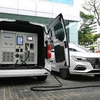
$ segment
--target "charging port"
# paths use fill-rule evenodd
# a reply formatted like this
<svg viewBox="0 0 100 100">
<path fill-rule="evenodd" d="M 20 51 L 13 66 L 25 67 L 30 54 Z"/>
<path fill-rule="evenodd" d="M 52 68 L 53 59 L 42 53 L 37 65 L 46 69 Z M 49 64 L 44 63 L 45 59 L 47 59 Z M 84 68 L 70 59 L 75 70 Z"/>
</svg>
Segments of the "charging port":
<svg viewBox="0 0 100 100">
<path fill-rule="evenodd" d="M 30 50 L 34 50 L 34 44 L 30 44 Z"/>
</svg>

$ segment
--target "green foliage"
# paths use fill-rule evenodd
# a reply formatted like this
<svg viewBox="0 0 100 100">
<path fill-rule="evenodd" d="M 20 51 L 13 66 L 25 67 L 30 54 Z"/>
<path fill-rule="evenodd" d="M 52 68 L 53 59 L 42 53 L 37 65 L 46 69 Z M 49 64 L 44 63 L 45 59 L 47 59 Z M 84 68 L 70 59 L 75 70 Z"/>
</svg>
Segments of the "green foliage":
<svg viewBox="0 0 100 100">
<path fill-rule="evenodd" d="M 91 24 L 94 19 L 94 16 L 89 14 L 85 14 L 84 12 L 80 11 L 80 16 L 83 20 L 84 22 L 88 22 L 84 24 Z"/>
<path fill-rule="evenodd" d="M 100 38 L 100 34 L 95 34 L 93 40 L 94 38 L 94 42 L 95 40 L 96 42 L 97 38 Z"/>
<path fill-rule="evenodd" d="M 79 44 L 82 45 L 91 45 L 93 43 L 94 37 L 91 33 L 86 34 L 80 33 L 79 34 Z"/>
<path fill-rule="evenodd" d="M 90 46 L 90 51 L 91 49 L 94 53 L 94 46 Z"/>
<path fill-rule="evenodd" d="M 81 33 L 90 33 L 91 29 L 89 26 L 90 25 L 93 23 L 94 17 L 94 16 L 87 14 L 85 14 L 85 13 L 81 11 L 80 14 L 81 22 L 80 20 L 81 24 L 80 22 L 81 25 L 79 29 L 79 31 L 84 31 Z"/>
<path fill-rule="evenodd" d="M 93 21 L 94 17 L 91 15 L 86 14 L 82 12 L 80 12 L 80 16 L 82 20 L 82 22 L 80 28 L 78 32 L 78 36 L 79 44 L 82 45 L 89 45 L 93 43 L 94 37 L 91 32 L 91 28 L 89 26 Z"/>
</svg>

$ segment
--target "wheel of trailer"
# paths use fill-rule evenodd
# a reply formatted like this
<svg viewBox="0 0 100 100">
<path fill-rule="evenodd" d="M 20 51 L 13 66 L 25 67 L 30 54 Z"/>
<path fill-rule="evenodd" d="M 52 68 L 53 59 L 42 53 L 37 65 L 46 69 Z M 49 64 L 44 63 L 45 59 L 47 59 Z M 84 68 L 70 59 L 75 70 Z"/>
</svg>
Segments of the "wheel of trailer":
<svg viewBox="0 0 100 100">
<path fill-rule="evenodd" d="M 69 68 L 61 68 L 60 70 L 60 74 L 63 79 L 70 79 L 70 75 L 71 77 L 69 70 Z"/>
<path fill-rule="evenodd" d="M 47 79 L 47 75 L 45 76 L 38 76 L 36 77 L 38 81 L 45 81 Z"/>
</svg>

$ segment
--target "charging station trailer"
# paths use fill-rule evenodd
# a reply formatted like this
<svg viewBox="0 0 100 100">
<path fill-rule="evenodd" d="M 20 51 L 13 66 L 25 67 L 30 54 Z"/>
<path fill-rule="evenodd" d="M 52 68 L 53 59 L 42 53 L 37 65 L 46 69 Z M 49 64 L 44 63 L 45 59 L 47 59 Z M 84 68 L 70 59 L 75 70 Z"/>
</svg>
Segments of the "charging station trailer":
<svg viewBox="0 0 100 100">
<path fill-rule="evenodd" d="M 49 73 L 45 68 L 46 68 L 49 70 L 51 69 L 49 60 L 51 56 L 50 55 L 50 47 L 49 42 L 47 38 L 48 38 L 47 30 L 45 26 L 43 25 L 31 23 L 32 22 L 22 21 L 17 20 L 15 21 L 1 21 L 0 24 L 0 77 L 18 77 L 33 76 L 37 77 L 37 79 L 41 81 L 45 81 Z"/>
</svg>

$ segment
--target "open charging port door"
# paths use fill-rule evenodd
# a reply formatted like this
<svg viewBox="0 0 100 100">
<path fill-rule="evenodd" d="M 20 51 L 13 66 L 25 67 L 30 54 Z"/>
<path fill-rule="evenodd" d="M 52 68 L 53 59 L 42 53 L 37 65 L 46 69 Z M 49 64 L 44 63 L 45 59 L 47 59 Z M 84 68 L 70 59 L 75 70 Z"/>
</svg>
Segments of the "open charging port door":
<svg viewBox="0 0 100 100">
<path fill-rule="evenodd" d="M 50 38 L 53 43 L 55 56 L 55 67 L 56 67 L 55 69 L 59 71 L 61 74 L 62 78 L 68 78 L 70 73 L 69 72 L 70 60 L 69 56 L 70 58 L 69 53 L 68 39 L 68 35 L 66 31 L 65 26 L 64 20 L 62 14 L 59 14 L 50 24 L 49 23 L 48 30 L 50 37 Z"/>
</svg>

